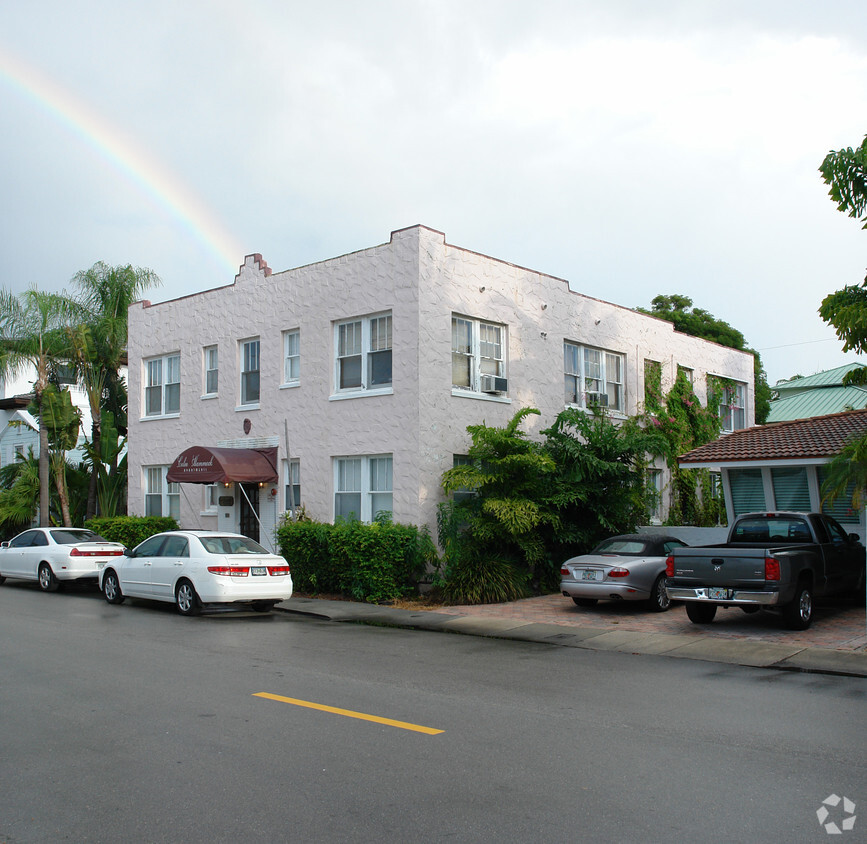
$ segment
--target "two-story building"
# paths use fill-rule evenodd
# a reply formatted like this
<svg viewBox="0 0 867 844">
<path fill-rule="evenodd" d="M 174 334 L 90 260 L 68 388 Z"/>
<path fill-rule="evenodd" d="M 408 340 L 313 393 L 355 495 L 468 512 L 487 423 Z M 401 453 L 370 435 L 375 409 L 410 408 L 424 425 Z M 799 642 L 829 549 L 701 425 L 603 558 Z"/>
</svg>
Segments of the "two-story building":
<svg viewBox="0 0 867 844">
<path fill-rule="evenodd" d="M 708 377 L 721 377 L 729 384 L 724 419 L 730 429 L 753 425 L 753 361 L 751 355 L 674 331 L 671 323 L 573 291 L 567 281 L 447 244 L 443 233 L 419 225 L 393 232 L 388 243 L 275 274 L 258 255 L 248 256 L 232 284 L 161 303 L 138 302 L 129 310 L 129 512 L 176 516 L 184 526 L 239 530 L 267 541 L 281 514 L 301 503 L 310 517 L 326 521 L 352 514 L 367 521 L 388 510 L 396 521 L 435 526 L 441 476 L 468 452 L 470 424 L 503 425 L 522 407 L 533 406 L 542 412 L 532 419 L 531 434 L 551 424 L 563 407 L 603 405 L 614 419 L 636 413 L 643 401 L 646 361 L 660 363 L 666 389 L 680 369 L 687 372 L 701 401 L 706 401 Z M 664 469 L 660 464 L 658 482 L 665 485 Z"/>
</svg>

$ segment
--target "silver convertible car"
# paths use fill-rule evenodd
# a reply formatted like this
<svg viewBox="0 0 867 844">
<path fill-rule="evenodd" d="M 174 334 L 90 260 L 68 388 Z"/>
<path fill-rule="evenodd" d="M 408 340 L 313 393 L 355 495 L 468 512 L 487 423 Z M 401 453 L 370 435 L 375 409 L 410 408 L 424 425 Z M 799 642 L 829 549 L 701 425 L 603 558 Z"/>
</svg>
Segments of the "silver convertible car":
<svg viewBox="0 0 867 844">
<path fill-rule="evenodd" d="M 601 542 L 590 554 L 574 557 L 566 561 L 561 568 L 561 592 L 579 606 L 592 606 L 599 600 L 611 600 L 648 601 L 650 610 L 657 612 L 669 610 L 671 603 L 665 584 L 665 561 L 672 549 L 687 545 L 675 537 L 659 534 L 632 534 L 612 537 Z"/>
</svg>

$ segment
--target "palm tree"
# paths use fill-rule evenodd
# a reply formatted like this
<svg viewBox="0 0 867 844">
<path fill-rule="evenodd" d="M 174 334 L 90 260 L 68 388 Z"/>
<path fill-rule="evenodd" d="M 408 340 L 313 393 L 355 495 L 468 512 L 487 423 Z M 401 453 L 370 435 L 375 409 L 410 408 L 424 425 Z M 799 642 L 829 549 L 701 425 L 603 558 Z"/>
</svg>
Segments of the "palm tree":
<svg viewBox="0 0 867 844">
<path fill-rule="evenodd" d="M 77 310 L 74 302 L 64 293 L 43 292 L 31 287 L 17 295 L 5 290 L 0 290 L 0 377 L 16 376 L 34 368 L 36 373 L 33 389 L 34 401 L 39 417 L 39 518 L 41 526 L 49 526 L 49 448 L 48 429 L 42 414 L 42 399 L 52 368 L 66 364 L 71 358 L 69 327 Z"/>
<path fill-rule="evenodd" d="M 88 270 L 77 273 L 73 280 L 77 289 L 76 300 L 84 310 L 84 320 L 75 333 L 76 365 L 81 382 L 88 396 L 92 420 L 90 451 L 92 468 L 87 507 L 87 518 L 96 514 L 98 498 L 98 482 L 106 473 L 97 471 L 97 462 L 107 455 L 111 461 L 110 476 L 117 474 L 117 448 L 104 449 L 102 445 L 102 412 L 104 408 L 111 410 L 117 429 L 125 429 L 126 389 L 119 370 L 126 361 L 128 333 L 127 315 L 129 306 L 140 298 L 149 287 L 161 285 L 159 277 L 149 269 L 127 266 L 111 266 L 99 261 Z"/>
</svg>

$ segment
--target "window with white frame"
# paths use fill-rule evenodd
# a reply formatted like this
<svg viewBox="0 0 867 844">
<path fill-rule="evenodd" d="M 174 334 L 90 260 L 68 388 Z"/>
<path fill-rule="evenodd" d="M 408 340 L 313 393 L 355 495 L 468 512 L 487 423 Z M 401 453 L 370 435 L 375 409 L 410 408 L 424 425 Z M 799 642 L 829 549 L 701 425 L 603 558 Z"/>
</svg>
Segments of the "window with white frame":
<svg viewBox="0 0 867 844">
<path fill-rule="evenodd" d="M 566 404 L 587 408 L 595 406 L 604 407 L 617 412 L 625 412 L 624 372 L 625 368 L 625 356 L 619 353 L 566 341 L 564 345 L 564 366 L 565 398 Z"/>
<path fill-rule="evenodd" d="M 297 459 L 283 460 L 284 474 L 284 509 L 294 511 L 301 505 L 300 461 Z"/>
<path fill-rule="evenodd" d="M 452 384 L 454 389 L 488 393 L 503 393 L 507 392 L 506 361 L 507 335 L 506 326 L 462 316 L 452 315 Z"/>
<path fill-rule="evenodd" d="M 215 513 L 218 509 L 220 492 L 224 488 L 219 484 L 209 484 L 203 486 L 203 513 Z"/>
<path fill-rule="evenodd" d="M 289 385 L 294 385 L 299 383 L 300 379 L 300 330 L 285 331 L 283 334 L 284 358 L 284 370 L 283 383 Z"/>
<path fill-rule="evenodd" d="M 386 390 L 392 386 L 392 314 L 387 313 L 335 323 L 335 352 L 336 364 L 335 381 L 337 392 Z"/>
<path fill-rule="evenodd" d="M 393 490 L 392 486 L 393 464 L 392 455 L 378 455 L 374 456 L 342 457 L 334 459 L 335 489 L 334 515 L 336 520 L 357 519 L 364 522 L 372 522 L 378 515 L 391 513 L 393 506 Z"/>
<path fill-rule="evenodd" d="M 651 524 L 657 524 L 661 523 L 662 513 L 662 470 L 655 468 L 646 469 L 646 486 L 648 510 L 648 516 Z"/>
<path fill-rule="evenodd" d="M 694 369 L 678 364 L 677 367 L 677 372 L 678 376 L 682 374 L 689 384 L 694 384 Z"/>
<path fill-rule="evenodd" d="M 216 395 L 218 391 L 218 347 L 215 345 L 204 347 L 203 352 L 204 376 L 204 395 Z"/>
<path fill-rule="evenodd" d="M 145 371 L 145 417 L 153 417 L 176 415 L 180 410 L 180 354 L 172 354 L 161 357 L 154 358 L 144 361 Z"/>
<path fill-rule="evenodd" d="M 167 482 L 166 476 L 169 466 L 155 466 L 143 467 L 145 486 L 145 516 L 170 516 L 176 520 L 180 519 L 180 484 Z"/>
<path fill-rule="evenodd" d="M 259 404 L 260 395 L 260 342 L 258 337 L 240 342 L 240 361 L 241 365 L 240 372 L 240 405 L 246 405 Z"/>
<path fill-rule="evenodd" d="M 720 398 L 719 413 L 723 432 L 732 432 L 746 427 L 746 385 L 738 382 L 731 382 L 722 385 Z"/>
</svg>

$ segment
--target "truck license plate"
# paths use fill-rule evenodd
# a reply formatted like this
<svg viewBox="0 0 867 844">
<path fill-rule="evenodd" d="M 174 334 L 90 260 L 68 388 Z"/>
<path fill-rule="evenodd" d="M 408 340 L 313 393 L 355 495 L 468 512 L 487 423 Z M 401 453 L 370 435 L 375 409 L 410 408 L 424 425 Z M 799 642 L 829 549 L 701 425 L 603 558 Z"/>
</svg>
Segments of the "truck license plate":
<svg viewBox="0 0 867 844">
<path fill-rule="evenodd" d="M 716 587 L 718 588 L 708 588 L 708 597 L 713 600 L 724 600 L 729 598 L 728 589 L 724 588 Z"/>
</svg>

